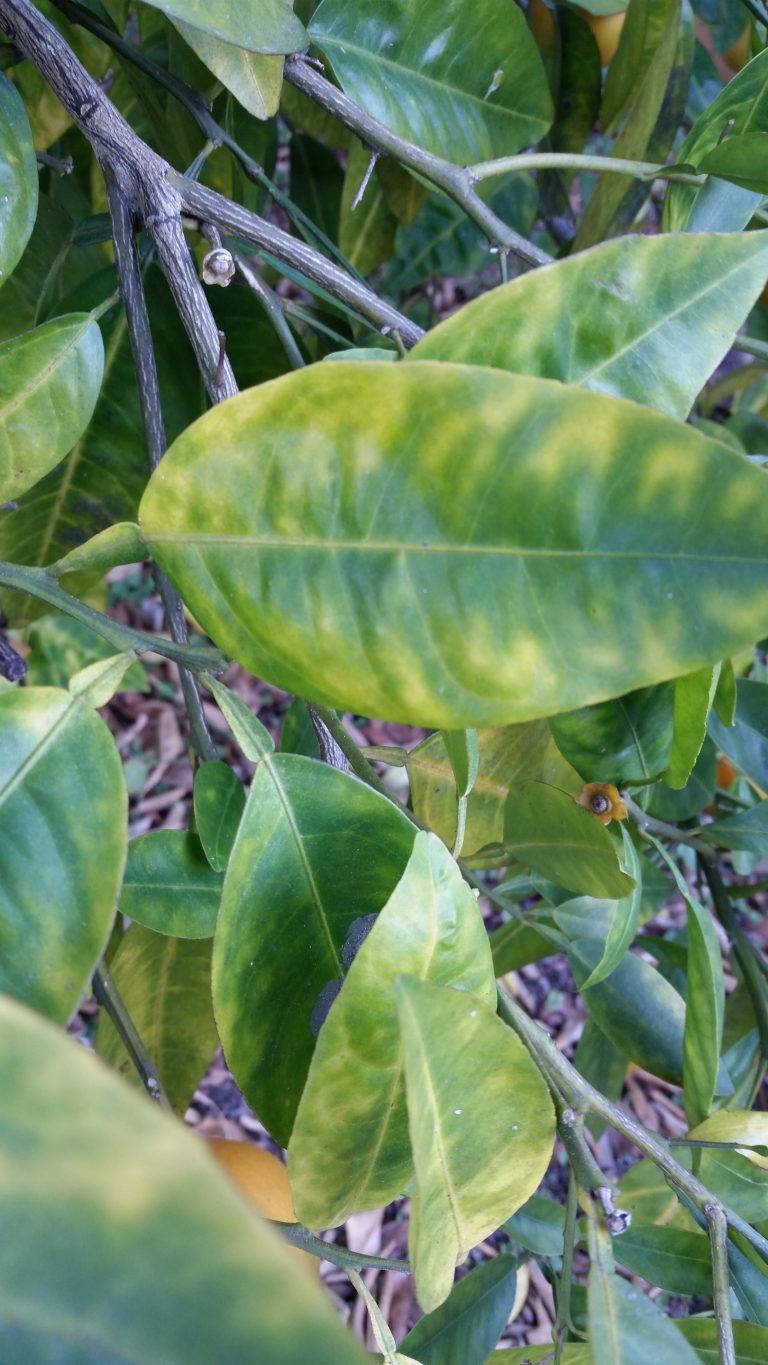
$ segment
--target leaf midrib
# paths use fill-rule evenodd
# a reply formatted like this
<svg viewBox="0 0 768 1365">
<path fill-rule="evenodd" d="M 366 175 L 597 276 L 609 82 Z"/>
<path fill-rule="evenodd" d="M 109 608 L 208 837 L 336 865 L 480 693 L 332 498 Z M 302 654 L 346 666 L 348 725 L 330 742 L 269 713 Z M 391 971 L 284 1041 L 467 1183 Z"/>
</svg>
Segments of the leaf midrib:
<svg viewBox="0 0 768 1365">
<path fill-rule="evenodd" d="M 247 549 L 349 551 L 377 553 L 405 552 L 422 555 L 434 554 L 481 555 L 511 558 L 641 560 L 703 563 L 768 564 L 768 550 L 765 556 L 750 556 L 653 550 L 559 549 L 495 545 L 447 543 L 423 544 L 417 542 L 379 541 L 355 539 L 339 540 L 312 537 L 288 538 L 220 533 L 154 531 L 145 527 L 145 533 L 151 545 L 216 546 Z"/>
<path fill-rule="evenodd" d="M 92 319 L 89 315 L 85 321 L 79 326 L 75 334 L 68 343 L 51 358 L 43 370 L 36 373 L 33 380 L 15 394 L 4 406 L 0 407 L 0 423 L 4 422 L 16 409 L 24 404 L 39 390 L 44 387 L 50 376 L 66 362 L 92 324 Z"/>
<path fill-rule="evenodd" d="M 4 787 L 0 788 L 0 808 L 8 801 L 15 791 L 25 780 L 29 774 L 42 759 L 62 728 L 69 722 L 76 708 L 82 704 L 79 698 L 73 696 L 68 704 L 45 734 L 41 738 L 15 771 Z"/>
<path fill-rule="evenodd" d="M 273 755 L 268 755 L 261 761 L 269 774 L 291 832 L 306 881 L 311 893 L 325 937 L 339 977 L 344 977 L 344 970 L 335 944 L 322 900 L 309 862 L 301 835 L 295 820 L 290 801 L 273 762 Z"/>
</svg>

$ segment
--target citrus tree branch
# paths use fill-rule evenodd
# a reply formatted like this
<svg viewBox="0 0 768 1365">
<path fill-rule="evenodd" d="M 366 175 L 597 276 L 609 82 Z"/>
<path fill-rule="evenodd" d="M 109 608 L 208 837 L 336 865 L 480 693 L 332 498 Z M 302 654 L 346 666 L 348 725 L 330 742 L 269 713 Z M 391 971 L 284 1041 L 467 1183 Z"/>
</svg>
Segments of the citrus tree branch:
<svg viewBox="0 0 768 1365">
<path fill-rule="evenodd" d="M 660 164 L 603 156 L 555 152 L 534 152 L 505 157 L 478 163 L 468 168 L 468 177 L 473 184 L 511 172 L 554 169 L 618 174 L 641 180 L 663 179 L 699 187 L 706 182 L 708 176 Z"/>
<path fill-rule="evenodd" d="M 538 266 L 550 263 L 551 257 L 505 223 L 477 194 L 470 171 L 420 148 L 400 137 L 364 111 L 299 55 L 286 59 L 284 78 L 358 135 L 367 146 L 396 160 L 402 165 L 422 176 L 453 199 L 487 236 L 491 245 L 500 250 L 511 252 L 529 265 Z"/>
</svg>

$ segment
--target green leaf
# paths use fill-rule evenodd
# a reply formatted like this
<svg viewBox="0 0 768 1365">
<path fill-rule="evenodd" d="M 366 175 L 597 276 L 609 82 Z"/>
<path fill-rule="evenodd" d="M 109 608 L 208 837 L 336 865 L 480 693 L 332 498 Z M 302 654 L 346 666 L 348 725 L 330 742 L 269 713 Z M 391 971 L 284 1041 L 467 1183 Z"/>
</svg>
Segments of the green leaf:
<svg viewBox="0 0 768 1365">
<path fill-rule="evenodd" d="M 736 700 L 730 727 L 725 725 L 716 713 L 710 713 L 707 729 L 718 747 L 731 759 L 738 769 L 764 790 L 768 783 L 768 684 L 754 679 L 739 678 L 736 682 Z"/>
<path fill-rule="evenodd" d="M 245 757 L 252 762 L 258 763 L 261 759 L 274 751 L 274 743 L 269 732 L 249 708 L 239 697 L 216 678 L 206 675 L 204 684 L 210 690 Z"/>
<path fill-rule="evenodd" d="M 362 1365 L 366 1358 L 277 1238 L 248 1207 L 198 1139 L 136 1094 L 79 1045 L 13 1001 L 0 1000 L 0 1065 L 4 1088 L 4 1111 L 0 1134 L 0 1194 L 6 1235 L 0 1241 L 0 1354 L 4 1361 L 36 1365 L 56 1360 L 88 1365 L 110 1361 L 162 1361 L 164 1365 L 211 1365 L 211 1361 L 268 1361 L 270 1365 L 306 1365 L 310 1342 L 313 1365 Z"/>
<path fill-rule="evenodd" d="M 88 705 L 96 709 L 106 705 L 113 697 L 136 660 L 136 651 L 127 650 L 117 654 L 89 663 L 75 674 L 69 681 L 69 692 Z"/>
<path fill-rule="evenodd" d="M 130 840 L 120 905 L 123 914 L 160 934 L 189 939 L 209 938 L 214 932 L 222 889 L 222 876 L 211 868 L 204 854 L 200 841 L 195 835 L 180 830 L 159 830 Z"/>
<path fill-rule="evenodd" d="M 630 86 L 626 103 L 626 117 L 618 137 L 612 145 L 610 155 L 619 159 L 664 161 L 677 133 L 685 108 L 694 48 L 693 14 L 680 0 L 631 0 L 617 55 L 617 68 L 625 52 L 630 66 Z M 650 193 L 650 184 L 630 180 L 619 174 L 608 174 L 600 179 L 586 207 L 573 244 L 576 252 L 631 226 Z M 604 129 L 613 110 L 606 109 L 608 87 L 601 115 Z M 643 55 L 634 51 L 636 35 Z"/>
<path fill-rule="evenodd" d="M 712 1274 L 710 1244 L 705 1235 L 667 1226 L 632 1226 L 614 1242 L 614 1253 L 619 1263 L 633 1273 L 673 1294 L 693 1295 L 708 1299 L 712 1298 Z"/>
<path fill-rule="evenodd" d="M 707 837 L 727 848 L 749 852 L 761 858 L 768 854 L 768 801 L 763 801 L 748 809 L 739 811 L 724 819 L 716 821 L 706 827 Z"/>
<path fill-rule="evenodd" d="M 182 1118 L 200 1081 L 214 1055 L 218 1041 L 211 1000 L 210 982 L 211 940 L 183 940 L 158 934 L 136 923 L 123 936 L 110 965 L 110 974 L 149 1054 L 155 1064 L 162 1085 L 175 1112 Z M 142 1082 L 106 1010 L 100 1010 L 96 1049 L 104 1061 L 133 1085 L 143 1090 Z"/>
<path fill-rule="evenodd" d="M 768 1114 L 757 1111 L 731 1110 L 718 1110 L 688 1132 L 688 1138 L 719 1142 L 736 1142 L 746 1147 L 768 1147 Z"/>
<path fill-rule="evenodd" d="M 548 1196 L 534 1195 L 504 1224 L 504 1229 L 512 1243 L 532 1252 L 537 1256 L 550 1259 L 563 1256 L 565 1208 Z"/>
<path fill-rule="evenodd" d="M 539 141 L 551 125 L 553 112 L 545 75 L 536 44 L 519 10 L 506 7 L 502 23 L 496 0 L 476 0 L 469 10 L 462 0 L 444 0 L 439 6 L 432 0 L 390 0 L 385 10 L 361 9 L 355 0 L 323 0 L 308 26 L 313 42 L 330 60 L 342 89 L 369 114 L 418 146 L 462 165 L 509 154 Z"/>
<path fill-rule="evenodd" d="M 391 256 L 393 251 L 397 221 L 389 209 L 378 176 L 372 176 L 363 194 L 362 200 L 352 207 L 368 173 L 372 152 L 354 137 L 349 151 L 340 204 L 339 247 L 344 255 L 361 275 L 367 276 Z"/>
<path fill-rule="evenodd" d="M 626 1285 L 615 1276 L 611 1236 L 593 1215 L 587 1224 L 591 1266 L 588 1285 L 588 1322 L 593 1365 L 647 1365 L 650 1359 L 657 1365 L 700 1365 L 695 1351 L 687 1343 L 670 1320 L 652 1304 L 651 1300 L 638 1290 Z"/>
<path fill-rule="evenodd" d="M 314 1050 L 313 1017 L 317 1029 L 345 968 L 342 950 L 354 920 L 381 911 L 401 876 L 413 847 L 414 826 L 390 801 L 347 774 L 299 755 L 280 754 L 264 759 L 256 769 L 236 842 L 227 869 L 215 938 L 213 969 L 214 1008 L 226 1056 L 244 1094 L 274 1138 L 286 1146 Z"/>
<path fill-rule="evenodd" d="M 20 259 L 34 226 L 38 203 L 38 171 L 32 135 L 22 99 L 15 87 L 5 75 L 0 74 L 0 286 L 4 283 Z"/>
<path fill-rule="evenodd" d="M 287 0 L 145 0 L 171 18 L 247 51 L 264 54 L 283 54 L 301 51 L 308 46 L 308 36 L 303 26 L 294 14 Z"/>
<path fill-rule="evenodd" d="M 242 46 L 242 32 L 238 37 L 237 43 L 226 42 L 210 33 L 177 19 L 173 21 L 180 34 L 199 58 L 250 114 L 259 119 L 268 119 L 275 115 L 279 106 L 283 72 L 283 57 L 261 55 Z M 206 15 L 211 17 L 211 6 L 206 6 Z"/>
<path fill-rule="evenodd" d="M 68 573 L 99 570 L 104 571 L 116 566 L 142 562 L 147 556 L 147 550 L 137 525 L 131 522 L 121 522 L 105 529 L 59 559 L 52 568 L 58 578 Z"/>
<path fill-rule="evenodd" d="M 0 503 L 21 495 L 41 479 L 69 452 L 89 423 L 100 389 L 104 366 L 104 352 L 100 329 L 88 314 L 68 314 L 0 345 Z"/>
<path fill-rule="evenodd" d="M 428 333 L 414 348 L 409 358 L 471 363 L 555 379 L 641 402 L 684 420 L 700 390 L 730 348 L 735 335 L 763 287 L 768 269 L 768 233 L 702 234 L 631 236 L 602 244 L 522 276 L 511 283 L 481 295 Z"/>
<path fill-rule="evenodd" d="M 614 784 L 651 782 L 666 766 L 672 741 L 674 684 L 663 684 L 657 687 L 645 688 L 610 701 L 551 718 L 550 727 L 560 752 L 586 781 L 607 782 Z"/>
<path fill-rule="evenodd" d="M 697 167 L 698 171 L 730 181 L 762 196 L 768 195 L 768 172 L 765 168 L 768 161 L 768 132 L 743 133 L 735 138 L 730 137 L 709 151 Z"/>
<path fill-rule="evenodd" d="M 403 1051 L 394 990 L 395 978 L 401 974 L 474 992 L 486 1005 L 493 1006 L 497 994 L 487 934 L 475 898 L 444 845 L 434 835 L 419 833 L 402 877 L 352 961 L 342 989 L 321 1028 L 296 1118 L 289 1150 L 289 1168 L 297 1217 L 311 1228 L 341 1225 L 353 1212 L 386 1205 L 403 1190 L 413 1174 L 406 1113 Z"/>
<path fill-rule="evenodd" d="M 502 842 L 505 804 L 511 785 L 522 779 L 540 780 L 578 796 L 582 781 L 561 756 L 555 745 L 546 721 L 533 721 L 527 724 L 478 731 L 478 773 L 467 801 L 467 814 L 464 844 L 464 857 L 470 857 L 485 845 Z M 455 779 L 442 732 L 438 732 L 408 752 L 407 767 L 411 790 L 411 801 L 414 813 L 449 845 L 456 828 L 457 804 Z"/>
<path fill-rule="evenodd" d="M 488 1365 L 540 1365 L 551 1365 L 552 1355 L 552 1342 L 542 1346 L 512 1348 L 507 1350 L 495 1351 L 489 1359 Z M 566 1344 L 561 1355 L 562 1365 L 591 1365 L 592 1359 L 588 1345 Z"/>
<path fill-rule="evenodd" d="M 768 51 L 763 51 L 733 77 L 697 120 L 676 153 L 676 161 L 697 166 L 716 149 L 724 132 L 728 129 L 728 147 L 742 135 L 768 131 Z M 701 222 L 707 215 L 711 226 L 722 231 L 740 230 L 748 222 L 763 195 L 724 187 L 728 192 L 725 197 L 718 197 L 718 190 L 724 188 L 716 181 L 710 181 L 700 190 L 680 184 L 671 184 L 665 200 L 664 225 L 666 230 L 694 229 L 696 217 Z M 713 205 L 707 202 L 712 200 L 718 211 L 713 212 Z"/>
<path fill-rule="evenodd" d="M 13 516 L 0 516 L 0 558 L 16 563 L 46 566 L 112 523 L 133 518 L 147 479 L 147 461 L 144 432 L 123 306 L 118 304 L 98 323 L 104 335 L 104 381 L 90 422 L 62 467 L 53 470 L 22 498 Z M 201 411 L 202 395 L 191 351 L 164 281 L 155 266 L 146 272 L 145 283 L 157 356 L 164 415 L 170 440 Z M 99 272 L 66 301 L 86 311 L 107 297 L 116 286 L 112 268 Z M 13 622 L 28 620 L 42 610 L 30 598 L 1 590 L 2 609 Z"/>
<path fill-rule="evenodd" d="M 676 1084 L 682 1083 L 685 1006 L 681 997 L 659 972 L 642 959 L 629 953 L 609 977 L 585 992 L 584 998 L 588 1011 L 602 1031 L 614 1045 L 644 1069 Z M 569 957 L 576 982 L 580 988 L 603 954 L 600 941 L 584 938 L 570 944 Z"/>
<path fill-rule="evenodd" d="M 680 789 L 686 786 L 706 737 L 707 718 L 716 692 L 721 668 L 717 665 L 713 668 L 706 668 L 677 679 L 674 686 L 674 725 L 671 749 L 664 781 L 673 788 Z"/>
<path fill-rule="evenodd" d="M 703 1365 L 720 1365 L 721 1355 L 718 1323 L 713 1319 L 696 1318 L 677 1319 L 675 1324 L 677 1329 L 693 1347 Z M 737 1365 L 763 1365 L 768 1355 L 768 1331 L 750 1323 L 738 1320 L 733 1322 L 733 1328 Z"/>
<path fill-rule="evenodd" d="M 27 638 L 29 646 L 27 682 L 31 685 L 67 688 L 71 677 L 90 663 L 110 657 L 114 647 L 77 619 L 55 613 L 51 613 L 41 617 L 29 627 Z M 131 665 L 123 679 L 123 691 L 149 691 L 146 670 L 138 661 Z"/>
<path fill-rule="evenodd" d="M 511 1257 L 501 1255 L 492 1260 L 485 1261 L 455 1285 L 444 1304 L 418 1321 L 401 1342 L 402 1349 L 423 1365 L 484 1365 L 503 1332 L 514 1303 L 517 1278 L 517 1265 Z"/>
<path fill-rule="evenodd" d="M 650 411 L 548 381 L 426 361 L 418 364 L 318 365 L 241 394 L 194 423 L 172 447 L 145 492 L 139 520 L 149 548 L 215 642 L 254 673 L 299 696 L 407 723 L 456 728 L 522 720 L 590 703 L 699 668 L 751 644 L 766 631 L 768 487 L 763 471 L 709 438 Z M 255 438 L 263 458 L 252 460 Z"/>
<path fill-rule="evenodd" d="M 633 891 L 636 883 L 620 867 L 615 846 L 609 833 L 591 812 L 580 806 L 566 793 L 540 782 L 525 781 L 513 785 L 508 796 L 505 811 L 504 844 L 513 856 L 558 884 L 576 893 L 617 900 Z"/>
<path fill-rule="evenodd" d="M 127 799 L 120 760 L 112 738 L 102 719 L 80 700 L 57 688 L 26 688 L 0 692 L 0 989 L 64 1024 L 74 1011 L 109 938 L 125 859 Z"/>
<path fill-rule="evenodd" d="M 734 724 L 736 701 L 736 681 L 733 663 L 729 660 L 724 660 L 720 668 L 713 704 L 717 718 L 723 726 L 730 727 Z"/>
<path fill-rule="evenodd" d="M 642 904 L 642 875 L 640 859 L 631 837 L 626 829 L 622 827 L 623 853 L 623 865 L 629 876 L 634 877 L 635 885 L 629 895 L 615 902 L 612 911 L 609 930 L 606 938 L 602 957 L 582 986 L 583 991 L 608 977 L 622 961 L 634 938 L 640 916 Z"/>
<path fill-rule="evenodd" d="M 627 113 L 638 98 L 648 74 L 659 54 L 659 46 L 664 37 L 669 18 L 669 5 L 666 0 L 634 0 L 634 3 L 618 6 L 627 12 L 621 31 L 616 52 L 608 67 L 601 111 L 601 124 L 606 133 L 613 131 L 623 114 Z"/>
<path fill-rule="evenodd" d="M 477 779 L 479 767 L 479 749 L 477 731 L 469 729 L 456 731 L 442 730 L 442 737 L 454 774 L 457 796 L 460 798 L 469 796 Z"/>
<path fill-rule="evenodd" d="M 412 1199 L 409 1244 L 419 1304 L 429 1313 L 446 1300 L 452 1288 L 455 1267 L 474 1246 L 509 1217 L 534 1192 L 548 1166 L 554 1141 L 554 1113 L 546 1084 L 524 1045 L 478 997 L 403 975 L 395 984 L 404 1046 L 409 1125 L 417 1181 Z"/>
<path fill-rule="evenodd" d="M 677 824 L 699 813 L 712 803 L 715 791 L 717 754 L 715 743 L 707 736 L 700 752 L 686 786 L 678 791 L 660 781 L 649 788 L 647 809 L 651 816 Z"/>
<path fill-rule="evenodd" d="M 202 764 L 195 775 L 193 796 L 195 820 L 198 834 L 208 861 L 215 872 L 221 873 L 225 871 L 245 805 L 245 795 L 241 782 L 226 762 L 213 761 Z"/>
</svg>

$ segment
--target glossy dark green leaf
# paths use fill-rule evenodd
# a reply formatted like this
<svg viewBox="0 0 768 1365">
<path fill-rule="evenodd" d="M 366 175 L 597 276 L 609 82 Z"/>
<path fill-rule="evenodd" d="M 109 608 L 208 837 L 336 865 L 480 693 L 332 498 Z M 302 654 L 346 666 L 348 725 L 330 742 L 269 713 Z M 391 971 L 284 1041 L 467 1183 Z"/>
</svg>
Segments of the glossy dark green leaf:
<svg viewBox="0 0 768 1365">
<path fill-rule="evenodd" d="M 695 1351 L 677 1331 L 673 1323 L 639 1290 L 620 1280 L 614 1273 L 613 1244 L 610 1234 L 593 1216 L 588 1223 L 590 1262 L 588 1289 L 588 1321 L 593 1365 L 647 1365 L 650 1359 L 657 1365 L 700 1365 Z M 620 1255 L 620 1240 L 616 1247 L 616 1256 Z"/>
<path fill-rule="evenodd" d="M 540 1257 L 555 1258 L 563 1255 L 564 1207 L 545 1195 L 534 1195 L 504 1224 L 504 1229 L 513 1245 L 520 1246 Z"/>
<path fill-rule="evenodd" d="M 4 283 L 20 259 L 34 226 L 38 202 L 38 173 L 32 134 L 22 99 L 16 88 L 5 75 L 0 74 L 0 286 Z"/>
<path fill-rule="evenodd" d="M 308 1351 L 314 1365 L 363 1365 L 365 1357 L 279 1240 L 245 1204 L 200 1140 L 135 1093 L 81 1046 L 27 1010 L 0 998 L 0 1061 L 4 1090 L 3 1122 L 0 1126 L 0 1188 L 5 1234 L 0 1241 L 0 1357 L 9 1365 L 49 1365 L 54 1360 L 73 1365 L 160 1361 L 165 1365 L 210 1365 L 214 1361 L 307 1365 Z"/>
<path fill-rule="evenodd" d="M 282 85 L 283 61 L 281 56 L 268 56 L 248 50 L 244 44 L 242 30 L 236 43 L 226 42 L 212 33 L 183 22 L 177 18 L 175 24 L 185 41 L 222 84 L 229 90 L 248 113 L 259 119 L 272 118 L 277 111 Z M 216 6 L 206 5 L 204 11 L 207 17 L 215 19 Z"/>
<path fill-rule="evenodd" d="M 674 684 L 668 683 L 657 687 L 645 688 L 610 701 L 550 719 L 550 727 L 560 752 L 585 780 L 617 784 L 647 782 L 660 774 L 667 765 L 672 740 Z"/>
<path fill-rule="evenodd" d="M 697 1317 L 675 1321 L 677 1329 L 694 1348 L 703 1365 L 720 1365 L 721 1355 L 718 1323 L 712 1319 Z M 737 1320 L 733 1322 L 733 1328 L 737 1365 L 763 1365 L 768 1355 L 768 1331 L 751 1323 Z"/>
<path fill-rule="evenodd" d="M 0 692 L 0 989 L 64 1024 L 74 1011 L 110 935 L 125 858 L 127 799 L 120 761 L 113 739 L 101 718 L 80 699 L 60 689 L 31 687 Z"/>
<path fill-rule="evenodd" d="M 61 468 L 53 470 L 21 499 L 19 509 L 10 516 L 0 515 L 0 558 L 23 564 L 46 566 L 105 527 L 133 517 L 147 478 L 146 448 L 124 311 L 120 304 L 101 318 L 99 326 L 104 336 L 104 378 L 92 419 Z M 201 411 L 202 394 L 187 341 L 166 286 L 156 269 L 147 271 L 145 282 L 156 348 L 164 411 L 169 440 Z M 115 289 L 115 275 L 111 269 L 99 273 L 66 302 L 88 311 Z M 27 620 L 44 610 L 28 598 L 2 590 L 0 597 L 3 610 L 14 623 Z"/>
<path fill-rule="evenodd" d="M 491 933 L 489 937 L 493 958 L 495 974 L 499 977 L 561 951 L 558 942 L 538 930 L 535 923 L 527 923 L 511 918 Z"/>
<path fill-rule="evenodd" d="M 672 744 L 664 780 L 671 788 L 680 789 L 686 786 L 706 737 L 707 718 L 713 701 L 719 677 L 719 667 L 702 669 L 678 679 L 674 685 L 674 720 Z"/>
<path fill-rule="evenodd" d="M 716 781 L 716 746 L 708 736 L 704 742 L 691 774 L 684 788 L 678 790 L 668 787 L 664 782 L 658 782 L 651 786 L 648 793 L 648 814 L 674 824 L 689 819 L 710 805 L 714 797 Z"/>
<path fill-rule="evenodd" d="M 581 1075 L 611 1102 L 615 1103 L 620 1097 L 629 1064 L 628 1055 L 609 1040 L 589 1015 L 585 1020 L 574 1058 L 574 1064 Z M 594 1114 L 587 1118 L 586 1125 L 594 1137 L 598 1139 L 605 1127 L 605 1123 Z"/>
<path fill-rule="evenodd" d="M 478 773 L 467 802 L 464 856 L 469 857 L 487 844 L 503 843 L 504 807 L 512 783 L 526 779 L 542 781 L 577 795 L 582 781 L 557 750 L 546 721 L 533 721 L 527 724 L 480 730 L 478 734 Z M 417 816 L 450 845 L 456 827 L 457 802 L 454 776 L 442 733 L 438 732 L 410 751 L 407 760 L 413 810 Z"/>
<path fill-rule="evenodd" d="M 702 387 L 722 359 L 763 286 L 768 272 L 768 234 L 746 234 L 629 236 L 583 251 L 480 296 L 426 335 L 410 353 L 413 358 L 470 363 L 556 379 L 641 402 L 684 419 Z"/>
<path fill-rule="evenodd" d="M 428 1313 L 445 1301 L 453 1284 L 455 1266 L 472 1247 L 507 1218 L 534 1192 L 548 1165 L 554 1140 L 554 1114 L 547 1086 L 524 1045 L 477 996 L 402 975 L 395 985 L 404 1046 L 410 1135 L 417 1178 L 412 1198 L 409 1245 L 419 1303 Z"/>
<path fill-rule="evenodd" d="M 210 980 L 211 940 L 183 940 L 158 934 L 136 923 L 125 933 L 110 964 L 110 975 L 157 1070 L 161 1084 L 175 1112 L 182 1118 L 214 1054 L 218 1040 L 212 1008 Z M 102 1009 L 99 1019 L 96 1048 L 101 1058 L 133 1085 L 142 1089 L 142 1082 L 108 1014 Z"/>
<path fill-rule="evenodd" d="M 476 0 L 470 11 L 461 0 L 444 0 L 440 7 L 417 0 L 390 0 L 385 9 L 362 9 L 354 0 L 323 0 L 308 26 L 313 41 L 330 60 L 342 89 L 371 115 L 418 146 L 463 165 L 508 154 L 540 140 L 553 121 L 551 99 L 538 50 L 520 11 L 507 7 L 502 23 L 495 0 Z"/>
<path fill-rule="evenodd" d="M 560 73 L 556 96 L 556 114 L 550 137 L 553 149 L 577 154 L 582 152 L 587 138 L 595 126 L 599 115 L 602 80 L 600 52 L 595 38 L 584 16 L 565 4 L 556 4 L 555 11 L 560 47 Z M 608 0 L 611 10 L 620 0 Z"/>
<path fill-rule="evenodd" d="M 768 131 L 768 52 L 764 51 L 754 58 L 732 79 L 698 119 L 676 153 L 676 161 L 697 166 L 716 148 L 726 130 L 729 143 L 742 135 Z M 749 220 L 763 195 L 725 185 L 726 196 L 714 199 L 715 209 L 707 202 L 715 197 L 722 183 L 712 179 L 700 190 L 681 184 L 671 184 L 665 200 L 664 225 L 666 230 L 694 229 L 698 217 L 699 222 L 707 216 L 713 228 L 727 231 L 741 229 Z"/>
<path fill-rule="evenodd" d="M 318 365 L 237 396 L 192 425 L 169 451 L 142 500 L 141 527 L 149 548 L 215 642 L 258 675 L 294 693 L 370 715 L 449 728 L 515 721 L 592 702 L 714 662 L 766 632 L 768 485 L 761 470 L 689 428 L 632 405 L 546 381 L 478 368 L 424 364 Z M 492 488 L 495 496 L 478 500 L 477 489 Z M 687 513 L 693 500 L 699 512 L 694 526 Z M 257 432 L 262 459 L 251 457 Z"/>
<path fill-rule="evenodd" d="M 227 1059 L 245 1095 L 276 1140 L 286 1146 L 314 1050 L 313 1019 L 318 1029 L 347 966 L 341 953 L 354 920 L 380 912 L 401 877 L 413 846 L 414 826 L 391 802 L 348 774 L 298 755 L 280 754 L 265 758 L 256 769 L 236 842 L 227 869 L 215 938 L 213 972 L 215 1013 Z"/>
<path fill-rule="evenodd" d="M 177 19 L 197 29 L 250 52 L 269 54 L 284 54 L 303 50 L 308 44 L 307 34 L 287 0 L 145 0 L 173 19 Z"/>
<path fill-rule="evenodd" d="M 728 1244 L 728 1265 L 730 1284 L 747 1319 L 753 1323 L 768 1327 L 768 1279 L 758 1264 L 735 1246 Z"/>
<path fill-rule="evenodd" d="M 711 1251 L 706 1235 L 663 1226 L 640 1226 L 631 1226 L 614 1244 L 614 1253 L 618 1262 L 634 1274 L 674 1294 L 698 1296 L 707 1299 L 712 1297 Z"/>
<path fill-rule="evenodd" d="M 104 369 L 104 351 L 100 329 L 87 313 L 59 317 L 0 346 L 0 502 L 16 498 L 33 486 L 67 454 L 88 425 L 98 397 Z"/>
<path fill-rule="evenodd" d="M 340 204 L 339 247 L 349 261 L 361 275 L 368 276 L 392 255 L 397 225 L 397 221 L 388 206 L 380 181 L 375 174 L 370 177 L 360 200 L 358 197 L 369 173 L 372 152 L 354 137 L 349 151 Z"/>
<path fill-rule="evenodd" d="M 215 761 L 202 764 L 195 775 L 194 788 L 194 810 L 196 827 L 203 849 L 211 867 L 219 874 L 225 870 L 245 805 L 245 795 L 241 782 L 227 763 Z"/>
<path fill-rule="evenodd" d="M 727 848 L 749 852 L 761 858 L 768 855 L 768 801 L 763 801 L 748 809 L 739 811 L 732 815 L 717 821 L 707 826 L 707 836 Z"/>
<path fill-rule="evenodd" d="M 197 835 L 177 830 L 159 830 L 130 840 L 120 905 L 122 913 L 160 934 L 192 939 L 210 937 L 214 932 L 222 888 L 222 876 L 211 868 Z"/>
<path fill-rule="evenodd" d="M 400 1343 L 402 1352 L 425 1365 L 484 1365 L 506 1326 L 515 1298 L 517 1268 L 513 1258 L 502 1255 L 482 1263 L 456 1283 L 444 1304 L 418 1321 Z"/>
<path fill-rule="evenodd" d="M 729 727 L 734 723 L 736 703 L 736 679 L 733 665 L 730 660 L 724 660 L 720 667 L 717 684 L 713 700 L 713 706 L 717 717 L 724 726 Z"/>
<path fill-rule="evenodd" d="M 618 899 L 631 893 L 635 885 L 633 879 L 621 870 L 615 846 L 609 833 L 591 812 L 580 806 L 566 793 L 542 783 L 526 781 L 511 786 L 505 809 L 504 842 L 506 848 L 518 859 L 553 881 L 575 892 L 600 897 Z"/>
<path fill-rule="evenodd" d="M 682 1083 L 685 1006 L 681 997 L 659 972 L 642 959 L 629 953 L 607 979 L 589 989 L 584 996 L 586 1007 L 599 1027 L 618 1048 L 644 1069 L 676 1084 Z M 593 939 L 582 939 L 571 943 L 569 957 L 577 986 L 586 979 L 602 955 L 600 943 Z"/>
<path fill-rule="evenodd" d="M 323 1228 L 343 1223 L 352 1212 L 386 1205 L 403 1190 L 413 1174 L 405 1101 L 404 1064 L 394 987 L 399 974 L 471 991 L 489 1007 L 495 1003 L 496 989 L 488 939 L 476 900 L 444 845 L 435 836 L 419 832 L 403 876 L 352 961 L 342 989 L 321 1028 L 289 1146 L 289 1172 L 298 1219 L 311 1227 Z"/>
</svg>

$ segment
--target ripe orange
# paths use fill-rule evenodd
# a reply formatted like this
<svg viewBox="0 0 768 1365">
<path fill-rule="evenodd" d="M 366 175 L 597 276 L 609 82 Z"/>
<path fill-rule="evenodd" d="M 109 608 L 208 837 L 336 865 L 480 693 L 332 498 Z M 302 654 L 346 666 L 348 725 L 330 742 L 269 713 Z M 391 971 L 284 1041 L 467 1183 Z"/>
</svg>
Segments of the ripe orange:
<svg viewBox="0 0 768 1365">
<path fill-rule="evenodd" d="M 294 1224 L 298 1221 L 294 1210 L 286 1167 L 275 1155 L 250 1143 L 209 1137 L 206 1141 L 211 1153 L 246 1199 L 266 1219 Z M 320 1259 L 291 1246 L 291 1253 L 315 1274 L 319 1273 Z"/>
<path fill-rule="evenodd" d="M 731 762 L 726 756 L 721 754 L 717 759 L 716 772 L 716 785 L 718 789 L 724 790 L 729 787 L 737 775 L 736 770 Z"/>
</svg>

